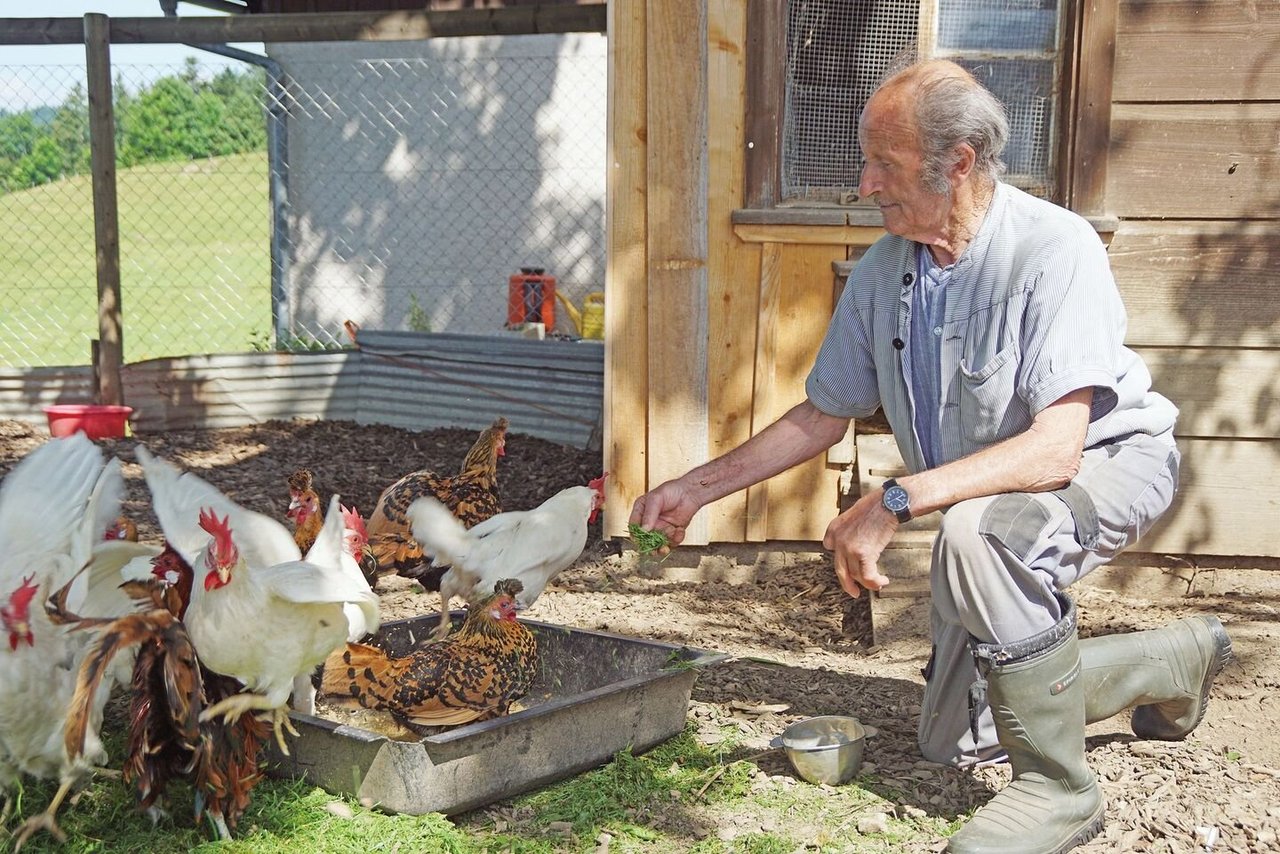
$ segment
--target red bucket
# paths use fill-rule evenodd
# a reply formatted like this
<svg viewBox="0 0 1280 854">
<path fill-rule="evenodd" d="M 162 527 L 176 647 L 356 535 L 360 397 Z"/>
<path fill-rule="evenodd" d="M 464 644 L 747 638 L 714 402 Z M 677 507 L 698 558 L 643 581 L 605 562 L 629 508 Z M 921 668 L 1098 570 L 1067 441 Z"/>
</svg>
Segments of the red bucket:
<svg viewBox="0 0 1280 854">
<path fill-rule="evenodd" d="M 42 407 L 47 417 L 51 437 L 63 437 L 71 435 L 77 431 L 83 431 L 90 439 L 113 438 L 124 438 L 127 418 L 133 411 L 132 407 L 116 405 L 73 404 L 60 404 Z"/>
</svg>

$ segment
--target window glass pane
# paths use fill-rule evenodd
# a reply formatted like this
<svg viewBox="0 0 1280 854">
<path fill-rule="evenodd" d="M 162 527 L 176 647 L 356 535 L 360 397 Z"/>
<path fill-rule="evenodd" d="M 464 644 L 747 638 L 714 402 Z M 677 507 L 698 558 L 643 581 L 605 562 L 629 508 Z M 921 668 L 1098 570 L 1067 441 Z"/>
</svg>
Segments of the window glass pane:
<svg viewBox="0 0 1280 854">
<path fill-rule="evenodd" d="M 1008 169 L 1005 180 L 1037 195 L 1052 196 L 1051 182 L 1054 130 L 1054 75 L 1055 63 L 1051 60 L 992 60 L 974 61 L 958 58 L 958 62 L 969 70 L 1004 103 L 1009 117 L 1010 139 L 1003 155 Z"/>
<path fill-rule="evenodd" d="M 856 135 L 859 113 L 896 53 L 915 44 L 920 0 L 790 0 L 787 12 L 787 73 L 782 141 L 781 197 L 787 201 L 836 201 L 844 191 L 856 189 L 862 163 Z"/>
<path fill-rule="evenodd" d="M 1058 0 L 939 0 L 937 46 L 940 50 L 1027 51 L 1054 52 L 1057 48 Z"/>
</svg>

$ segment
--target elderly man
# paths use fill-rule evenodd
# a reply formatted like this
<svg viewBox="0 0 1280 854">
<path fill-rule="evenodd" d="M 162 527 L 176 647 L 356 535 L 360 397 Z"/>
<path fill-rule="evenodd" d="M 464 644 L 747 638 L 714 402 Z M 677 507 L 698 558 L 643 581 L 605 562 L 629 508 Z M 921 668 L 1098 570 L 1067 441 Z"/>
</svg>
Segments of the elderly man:
<svg viewBox="0 0 1280 854">
<path fill-rule="evenodd" d="M 639 497 L 630 519 L 680 542 L 690 518 L 704 505 L 811 458 L 844 436 L 849 418 L 867 417 L 883 406 L 910 474 L 862 498 L 830 523 L 824 539 L 842 587 L 853 597 L 889 583 L 876 563 L 899 524 L 925 512 L 945 511 L 932 556 L 932 650 L 919 729 L 920 750 L 931 760 L 962 766 L 1009 759 L 1014 780 L 949 840 L 955 852 L 1062 852 L 1092 837 L 1103 828 L 1103 800 L 1085 760 L 1084 725 L 1136 705 L 1131 727 L 1140 738 L 1181 739 L 1202 719 L 1211 683 L 1230 656 L 1230 641 L 1216 617 L 1192 617 L 1155 630 L 1077 641 L 1075 607 L 1062 590 L 1133 543 L 1170 505 L 1176 490 L 1179 455 L 1172 436 L 1177 407 L 1151 389 L 1150 374 L 1138 356 L 1122 345 L 1127 319 L 1100 239 L 1084 219 L 999 181 L 1008 122 L 1000 102 L 959 65 L 928 60 L 895 73 L 874 93 L 861 116 L 859 137 L 866 161 L 859 193 L 877 201 L 888 235 L 873 245 L 852 272 L 807 381 L 807 399 L 737 449 Z"/>
</svg>

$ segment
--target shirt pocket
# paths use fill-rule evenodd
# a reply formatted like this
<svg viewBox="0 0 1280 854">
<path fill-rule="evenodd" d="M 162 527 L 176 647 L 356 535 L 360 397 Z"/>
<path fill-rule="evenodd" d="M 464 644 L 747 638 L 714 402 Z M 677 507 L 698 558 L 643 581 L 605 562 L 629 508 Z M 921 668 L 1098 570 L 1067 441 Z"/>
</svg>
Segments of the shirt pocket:
<svg viewBox="0 0 1280 854">
<path fill-rule="evenodd" d="M 1010 403 L 1014 397 L 1018 361 L 1016 344 L 1010 344 L 998 352 L 976 369 L 963 357 L 959 362 L 959 400 L 961 427 L 968 441 L 986 445 L 1002 439 Z"/>
</svg>

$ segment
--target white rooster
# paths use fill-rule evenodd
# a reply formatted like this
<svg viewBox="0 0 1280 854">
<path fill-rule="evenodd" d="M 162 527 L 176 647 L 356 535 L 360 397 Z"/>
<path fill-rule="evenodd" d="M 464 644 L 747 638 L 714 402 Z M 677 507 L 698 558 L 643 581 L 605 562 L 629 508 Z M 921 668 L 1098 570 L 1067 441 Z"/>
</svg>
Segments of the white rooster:
<svg viewBox="0 0 1280 854">
<path fill-rule="evenodd" d="M 8 791 L 22 773 L 45 779 L 59 778 L 60 787 L 46 810 L 26 821 L 19 831 L 15 847 L 20 847 L 33 832 L 44 828 L 60 839 L 64 838 L 53 816 L 72 786 L 107 758 L 99 734 L 104 706 L 114 683 L 128 680 L 133 660 L 126 656 L 117 663 L 87 707 L 85 750 L 69 757 L 64 747 L 64 729 L 80 663 L 93 637 L 54 623 L 46 612 L 44 599 L 65 587 L 63 602 L 72 611 L 110 617 L 123 615 L 134 605 L 119 589 L 120 567 L 149 548 L 128 541 L 102 542 L 102 532 L 118 514 L 124 487 L 118 460 L 107 462 L 98 447 L 80 432 L 69 437 L 50 440 L 23 458 L 0 485 L 0 552 L 6 556 L 0 568 L 0 618 L 7 643 L 0 646 L 0 786 L 5 789 L 4 817 L 12 806 Z"/>
<path fill-rule="evenodd" d="M 584 485 L 565 488 L 532 510 L 501 512 L 467 530 L 440 501 L 428 496 L 417 499 L 407 509 L 415 538 L 437 565 L 451 564 L 441 580 L 441 618 L 433 637 L 440 638 L 447 634 L 450 627 L 449 608 L 453 596 L 461 596 L 471 603 L 492 594 L 496 582 L 503 579 L 518 579 L 524 588 L 515 600 L 521 609 L 531 606 L 551 579 L 575 562 L 585 548 L 588 523 L 594 520 L 604 502 L 603 484 L 608 472 Z"/>
<path fill-rule="evenodd" d="M 182 472 L 140 446 L 135 450 L 153 497 L 153 505 L 166 539 L 197 573 L 184 621 L 201 662 L 214 672 L 237 678 L 248 689 L 203 710 L 202 721 L 222 714 L 227 721 L 253 710 L 266 712 L 282 752 L 288 755 L 281 728 L 294 733 L 285 707 L 294 685 L 310 687 L 309 676 L 330 652 L 346 643 L 353 626 L 344 612 L 344 605 L 353 606 L 362 631 L 376 631 L 379 621 L 378 600 L 344 548 L 344 525 L 337 496 L 333 497 L 321 531 L 304 558 L 289 531 L 274 518 L 242 508 L 195 474 Z"/>
</svg>

